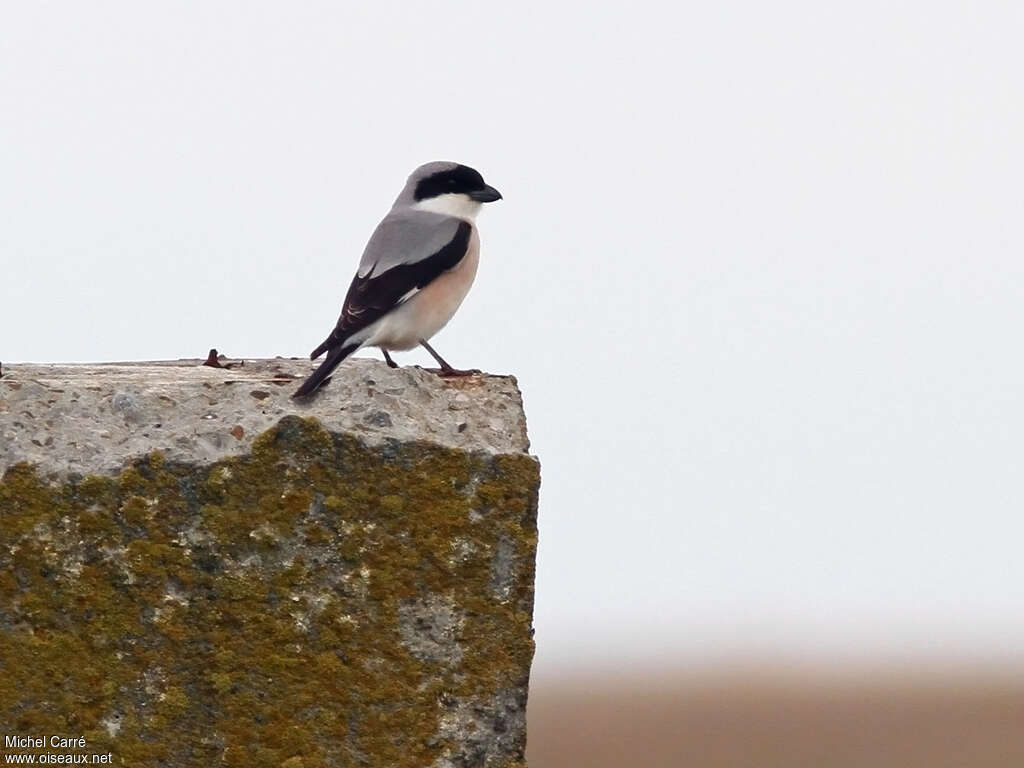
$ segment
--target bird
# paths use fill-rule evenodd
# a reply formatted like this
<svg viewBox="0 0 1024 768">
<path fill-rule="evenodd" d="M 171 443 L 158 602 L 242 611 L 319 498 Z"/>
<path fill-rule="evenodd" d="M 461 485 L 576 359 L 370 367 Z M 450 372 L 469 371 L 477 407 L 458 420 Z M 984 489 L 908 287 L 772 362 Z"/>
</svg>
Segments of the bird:
<svg viewBox="0 0 1024 768">
<path fill-rule="evenodd" d="M 309 356 L 314 361 L 326 352 L 326 358 L 295 392 L 293 398 L 304 398 L 319 389 L 343 360 L 362 347 L 379 347 L 389 367 L 398 368 L 388 352 L 424 347 L 440 366 L 440 376 L 461 376 L 479 372 L 454 369 L 427 342 L 451 320 L 472 286 L 478 268 L 480 240 L 474 220 L 484 204 L 503 199 L 499 191 L 486 183 L 479 171 L 457 162 L 437 161 L 421 165 L 412 172 L 387 215 L 381 220 L 369 240 L 345 298 L 335 329 Z"/>
</svg>

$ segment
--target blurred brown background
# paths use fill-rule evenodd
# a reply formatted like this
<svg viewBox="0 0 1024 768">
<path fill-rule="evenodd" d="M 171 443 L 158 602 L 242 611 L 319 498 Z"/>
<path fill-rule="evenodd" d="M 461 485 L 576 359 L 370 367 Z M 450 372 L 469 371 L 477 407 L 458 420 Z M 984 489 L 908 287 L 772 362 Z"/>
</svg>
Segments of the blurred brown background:
<svg viewBox="0 0 1024 768">
<path fill-rule="evenodd" d="M 538 680 L 530 690 L 528 758 L 531 768 L 642 766 L 646 768 L 922 768 L 1018 768 L 1024 765 L 1024 679 L 994 670 L 921 670 L 910 674 L 894 669 L 808 669 L 733 666 L 701 671 L 682 671 L 659 676 L 646 670 L 634 676 L 575 675 L 561 680 Z"/>
</svg>

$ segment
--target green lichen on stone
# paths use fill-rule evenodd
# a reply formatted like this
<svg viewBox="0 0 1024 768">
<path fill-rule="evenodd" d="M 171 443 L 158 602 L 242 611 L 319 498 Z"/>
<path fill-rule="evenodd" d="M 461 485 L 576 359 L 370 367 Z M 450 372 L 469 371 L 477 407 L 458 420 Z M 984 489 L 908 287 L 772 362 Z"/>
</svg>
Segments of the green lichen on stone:
<svg viewBox="0 0 1024 768">
<path fill-rule="evenodd" d="M 427 766 L 466 748 L 457 741 L 484 722 L 492 723 L 495 734 L 469 733 L 477 751 L 457 764 L 508 767 L 522 760 L 523 734 L 515 733 L 506 755 L 489 750 L 487 738 L 502 738 L 502 706 L 521 712 L 533 646 L 531 638 L 538 468 L 530 456 L 470 454 L 420 442 L 368 447 L 352 436 L 328 433 L 314 420 L 287 417 L 256 440 L 251 454 L 202 466 L 168 463 L 156 452 L 114 477 L 93 476 L 48 482 L 27 465 L 11 467 L 0 482 L 0 731 L 18 734 L 82 734 L 94 752 L 112 751 L 118 763 L 131 766 L 255 766 L 271 768 L 325 768 L 329 766 Z M 496 559 L 511 557 L 514 578 L 496 589 Z"/>
</svg>

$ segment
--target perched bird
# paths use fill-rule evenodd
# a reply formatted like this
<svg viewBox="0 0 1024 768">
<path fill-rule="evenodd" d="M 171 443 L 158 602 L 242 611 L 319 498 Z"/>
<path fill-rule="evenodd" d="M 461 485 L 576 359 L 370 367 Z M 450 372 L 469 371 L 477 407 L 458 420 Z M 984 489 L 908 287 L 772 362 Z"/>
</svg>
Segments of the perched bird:
<svg viewBox="0 0 1024 768">
<path fill-rule="evenodd" d="M 474 222 L 482 204 L 502 199 L 498 191 L 485 183 L 479 171 L 453 162 L 431 162 L 413 171 L 392 207 L 371 236 L 348 291 L 335 329 L 310 355 L 314 360 L 326 352 L 325 360 L 292 396 L 301 397 L 314 392 L 343 360 L 363 346 L 380 347 L 388 365 L 397 368 L 388 351 L 412 349 L 421 344 L 438 362 L 441 376 L 453 376 L 471 373 L 454 369 L 435 352 L 428 342 L 453 316 L 470 289 L 477 270 L 479 255 L 479 236 Z"/>
</svg>

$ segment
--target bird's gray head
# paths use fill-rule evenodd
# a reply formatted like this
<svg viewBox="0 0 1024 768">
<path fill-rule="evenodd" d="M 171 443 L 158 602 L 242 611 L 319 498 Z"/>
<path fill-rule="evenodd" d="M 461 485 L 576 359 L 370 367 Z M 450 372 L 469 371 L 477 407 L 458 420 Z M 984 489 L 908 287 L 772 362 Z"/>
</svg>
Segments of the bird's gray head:
<svg viewBox="0 0 1024 768">
<path fill-rule="evenodd" d="M 452 162 L 438 161 L 421 165 L 410 175 L 402 192 L 395 203 L 395 207 L 412 207 L 470 220 L 475 217 L 483 203 L 492 202 L 502 198 L 498 190 L 486 184 L 479 172 L 470 167 Z"/>
</svg>

